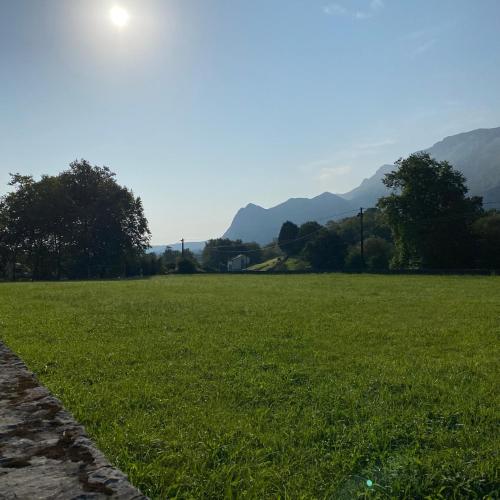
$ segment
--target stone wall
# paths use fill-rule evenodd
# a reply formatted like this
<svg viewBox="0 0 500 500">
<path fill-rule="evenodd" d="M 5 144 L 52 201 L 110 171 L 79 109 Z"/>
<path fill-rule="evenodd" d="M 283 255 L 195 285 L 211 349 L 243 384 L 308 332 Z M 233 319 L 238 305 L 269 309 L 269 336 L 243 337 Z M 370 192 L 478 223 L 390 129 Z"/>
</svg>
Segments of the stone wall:
<svg viewBox="0 0 500 500">
<path fill-rule="evenodd" d="M 62 406 L 59 400 L 52 396 L 46 388 L 40 386 L 33 373 L 29 372 L 23 362 L 0 342 L 0 499 L 97 499 L 101 498 L 146 499 L 139 491 L 130 484 L 124 474 L 112 466 L 90 440 L 84 430 Z"/>
</svg>

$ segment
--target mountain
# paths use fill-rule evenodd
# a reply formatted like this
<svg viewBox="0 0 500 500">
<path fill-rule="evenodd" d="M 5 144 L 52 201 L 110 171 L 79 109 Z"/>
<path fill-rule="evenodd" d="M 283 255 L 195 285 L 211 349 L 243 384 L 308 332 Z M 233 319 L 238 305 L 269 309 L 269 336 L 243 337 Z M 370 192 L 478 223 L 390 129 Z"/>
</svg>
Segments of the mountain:
<svg viewBox="0 0 500 500">
<path fill-rule="evenodd" d="M 252 204 L 246 206 L 238 211 L 224 237 L 249 241 L 255 241 L 262 244 L 268 243 L 277 237 L 282 223 L 289 220 L 297 224 L 312 220 L 322 223 L 332 219 L 343 218 L 339 213 L 355 210 L 360 207 L 373 207 L 380 197 L 388 192 L 382 182 L 383 175 L 394 169 L 394 165 L 386 164 L 379 168 L 373 176 L 364 180 L 358 187 L 347 193 L 340 195 L 325 193 L 314 198 L 295 198 L 268 209 Z M 500 127 L 491 129 L 479 129 L 447 137 L 426 150 L 433 157 L 440 161 L 447 160 L 466 177 L 470 194 L 483 196 L 487 208 L 500 207 L 500 143 Z"/>
<path fill-rule="evenodd" d="M 489 190 L 500 185 L 500 127 L 491 129 L 480 129 L 448 137 L 426 150 L 430 155 L 440 161 L 446 160 L 463 173 L 467 180 L 467 184 L 472 195 L 482 195 Z"/>
<path fill-rule="evenodd" d="M 361 184 L 356 188 L 349 192 L 341 195 L 344 199 L 348 200 L 357 205 L 357 204 L 362 203 L 358 206 L 370 207 L 375 205 L 378 199 L 386 194 L 387 189 L 382 182 L 384 175 L 395 169 L 393 164 L 385 164 L 379 168 L 373 176 L 363 180 Z"/>
<path fill-rule="evenodd" d="M 238 211 L 228 229 L 224 234 L 223 238 L 240 239 L 247 242 L 252 241 L 262 244 L 268 243 L 278 236 L 282 223 L 288 220 L 298 224 L 313 220 L 324 223 L 330 220 L 342 217 L 347 212 L 353 212 L 353 206 L 349 201 L 337 195 L 326 192 L 312 199 L 304 198 L 292 198 L 274 207 L 267 209 L 251 203 Z"/>
<path fill-rule="evenodd" d="M 489 200 L 500 191 L 500 127 L 491 129 L 479 129 L 447 137 L 426 150 L 430 155 L 440 161 L 447 160 L 458 170 L 462 172 L 466 178 L 470 194 L 483 196 Z M 394 168 L 392 165 L 384 165 L 371 177 L 363 181 L 360 186 L 341 196 L 359 206 L 369 207 L 374 205 L 379 197 L 386 194 L 387 190 L 381 181 L 384 174 Z M 495 199 L 490 201 L 498 201 L 498 194 Z"/>
</svg>

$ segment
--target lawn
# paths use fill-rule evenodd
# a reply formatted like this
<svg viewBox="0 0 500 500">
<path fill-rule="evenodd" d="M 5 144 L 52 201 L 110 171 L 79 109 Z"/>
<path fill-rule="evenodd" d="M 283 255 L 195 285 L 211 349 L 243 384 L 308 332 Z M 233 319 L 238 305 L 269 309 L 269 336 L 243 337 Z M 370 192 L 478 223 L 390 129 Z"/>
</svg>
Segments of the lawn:
<svg viewBox="0 0 500 500">
<path fill-rule="evenodd" d="M 499 395 L 500 277 L 336 275 L 217 275 L 175 276 L 133 281 L 0 284 L 0 337 L 29 365 L 85 427 L 110 460 L 128 474 L 133 483 L 152 498 L 354 498 L 361 495 L 373 498 L 474 498 L 499 496 Z"/>
</svg>

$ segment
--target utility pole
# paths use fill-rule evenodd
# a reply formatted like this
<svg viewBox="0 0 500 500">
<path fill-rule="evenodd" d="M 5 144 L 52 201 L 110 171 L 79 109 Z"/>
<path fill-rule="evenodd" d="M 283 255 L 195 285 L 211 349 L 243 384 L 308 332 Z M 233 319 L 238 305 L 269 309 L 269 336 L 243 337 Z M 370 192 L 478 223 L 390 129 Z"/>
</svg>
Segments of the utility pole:
<svg viewBox="0 0 500 500">
<path fill-rule="evenodd" d="M 363 271 L 365 267 L 364 248 L 364 221 L 363 219 L 364 215 L 363 211 L 363 207 L 361 207 L 358 216 L 360 219 L 360 250 L 362 267 Z"/>
<path fill-rule="evenodd" d="M 181 252 L 182 257 L 184 257 L 184 238 L 182 238 L 181 241 L 182 246 L 181 249 L 182 249 Z"/>
</svg>

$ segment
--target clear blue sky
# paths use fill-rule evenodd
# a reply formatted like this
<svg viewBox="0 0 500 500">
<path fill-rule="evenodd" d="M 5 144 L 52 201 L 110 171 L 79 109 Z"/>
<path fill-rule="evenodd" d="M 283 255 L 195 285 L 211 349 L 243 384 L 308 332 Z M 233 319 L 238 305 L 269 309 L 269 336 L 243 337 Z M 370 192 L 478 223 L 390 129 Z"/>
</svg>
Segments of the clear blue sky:
<svg viewBox="0 0 500 500">
<path fill-rule="evenodd" d="M 72 159 L 84 157 L 95 164 L 108 166 L 118 174 L 118 180 L 142 197 L 153 234 L 153 243 L 171 243 L 183 236 L 191 240 L 217 236 L 225 230 L 238 208 L 252 202 L 269 207 L 290 197 L 313 196 L 326 190 L 339 193 L 350 190 L 382 164 L 432 144 L 445 136 L 475 128 L 500 126 L 500 1 L 494 0 L 341 0 L 337 2 L 301 0 L 0 0 L 0 192 L 5 192 L 9 171 L 37 175 L 62 171 Z M 129 24 L 121 29 L 111 23 L 108 11 L 116 4 L 128 10 Z"/>
</svg>

